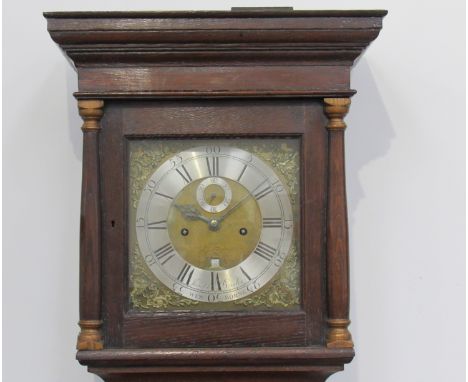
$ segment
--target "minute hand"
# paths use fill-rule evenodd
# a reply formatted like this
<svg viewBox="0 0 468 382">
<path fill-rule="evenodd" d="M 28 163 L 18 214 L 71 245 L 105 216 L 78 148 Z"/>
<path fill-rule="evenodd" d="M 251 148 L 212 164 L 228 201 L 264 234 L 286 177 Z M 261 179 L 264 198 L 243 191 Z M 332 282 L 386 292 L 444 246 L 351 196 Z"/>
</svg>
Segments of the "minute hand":
<svg viewBox="0 0 468 382">
<path fill-rule="evenodd" d="M 218 219 L 217 219 L 219 223 L 222 221 L 240 206 L 248 197 L 252 195 L 252 194 L 253 193 L 249 192 L 241 199 L 230 209 L 223 215 Z M 256 191 L 259 188 L 266 182 L 267 182 L 268 179 L 266 179 L 258 185 L 252 192 Z"/>
</svg>

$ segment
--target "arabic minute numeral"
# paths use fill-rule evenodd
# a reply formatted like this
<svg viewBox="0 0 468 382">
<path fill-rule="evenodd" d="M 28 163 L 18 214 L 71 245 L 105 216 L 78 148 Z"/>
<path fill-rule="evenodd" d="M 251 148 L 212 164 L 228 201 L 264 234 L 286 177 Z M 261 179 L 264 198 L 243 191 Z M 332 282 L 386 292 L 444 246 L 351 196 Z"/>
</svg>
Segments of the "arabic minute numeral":
<svg viewBox="0 0 468 382">
<path fill-rule="evenodd" d="M 142 191 L 145 191 L 152 192 L 153 190 L 156 186 L 156 182 L 152 179 L 150 179 L 145 186 L 144 190 Z"/>
<path fill-rule="evenodd" d="M 173 168 L 175 167 L 180 163 L 181 163 L 183 159 L 182 157 L 183 156 L 178 155 L 174 156 L 171 160 L 170 158 L 171 167 Z"/>
<path fill-rule="evenodd" d="M 156 262 L 156 260 L 152 254 L 150 254 L 145 256 L 145 260 L 148 265 L 149 266 L 153 266 Z"/>
<path fill-rule="evenodd" d="M 206 149 L 206 153 L 211 154 L 220 153 L 221 149 L 220 146 L 207 146 Z"/>
</svg>

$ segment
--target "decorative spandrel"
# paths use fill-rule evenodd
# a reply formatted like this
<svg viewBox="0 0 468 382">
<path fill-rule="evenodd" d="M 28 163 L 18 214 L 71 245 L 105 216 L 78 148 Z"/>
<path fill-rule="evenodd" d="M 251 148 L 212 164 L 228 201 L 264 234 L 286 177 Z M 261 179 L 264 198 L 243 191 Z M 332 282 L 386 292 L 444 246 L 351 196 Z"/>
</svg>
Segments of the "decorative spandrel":
<svg viewBox="0 0 468 382">
<path fill-rule="evenodd" d="M 129 166 L 128 178 L 129 276 L 129 306 L 132 311 L 212 310 L 222 311 L 237 310 L 283 310 L 298 309 L 300 305 L 300 211 L 299 176 L 300 140 L 291 138 L 194 140 L 153 139 L 128 140 Z M 256 198 L 263 199 L 257 203 L 254 197 L 250 198 L 240 183 L 223 176 L 212 177 L 218 170 L 210 156 L 202 158 L 203 166 L 206 160 L 210 176 L 194 180 L 189 165 L 176 168 L 178 158 L 193 149 L 204 147 L 220 147 L 227 152 L 239 156 L 246 155 L 256 159 L 270 176 L 268 178 L 280 193 L 276 195 L 282 203 L 283 221 L 268 217 L 261 205 L 270 191 L 262 186 L 256 192 Z M 141 250 L 142 236 L 138 237 L 138 216 L 143 192 L 165 165 L 179 169 L 178 174 L 187 184 L 183 192 L 171 196 L 158 192 L 167 203 L 169 212 L 146 227 L 151 235 L 169 231 L 171 238 L 170 244 L 160 246 L 155 252 L 160 265 L 154 264 Z M 220 266 L 230 267 L 231 274 L 238 268 L 238 277 L 250 282 L 245 292 L 231 293 L 223 300 L 212 302 L 203 300 L 203 293 L 199 296 L 189 295 L 179 287 L 172 288 L 172 282 L 164 281 L 164 275 L 156 277 L 163 263 L 167 266 L 176 259 L 174 253 L 179 254 L 187 261 L 176 276 L 186 283 L 203 282 L 196 279 L 195 264 L 206 273 L 208 292 L 224 289 Z M 248 268 L 248 255 L 257 251 L 258 264 L 273 258 L 271 246 L 262 242 L 263 238 L 281 230 L 284 245 L 277 271 L 256 284 L 252 283 L 254 268 Z M 203 247 L 203 238 L 212 235 L 216 239 L 218 230 L 224 235 L 220 245 L 225 249 L 221 260 L 190 254 L 203 252 L 209 243 Z M 219 219 L 212 219 L 218 226 L 206 227 L 203 220 L 210 216 L 210 207 L 215 217 L 224 216 L 231 209 L 237 209 L 224 223 Z M 181 242 L 191 235 L 200 235 L 199 240 L 191 241 L 190 252 L 173 237 L 180 234 Z M 233 237 L 224 231 L 223 225 L 240 224 L 239 237 Z M 212 190 L 206 205 L 201 201 L 189 203 L 202 190 Z M 229 258 L 235 255 L 236 250 L 240 251 L 241 260 Z M 243 239 L 247 241 L 245 254 L 242 258 Z M 241 171 L 248 167 L 241 162 L 239 175 L 244 176 Z M 234 168 L 237 163 L 228 163 L 225 167 Z M 207 299 L 215 298 L 213 293 L 207 293 Z M 222 197 L 216 196 L 217 188 L 222 193 Z M 250 247 L 247 239 L 251 236 L 253 241 Z M 289 207 L 291 216 L 286 212 Z M 255 209 L 260 206 L 255 216 Z M 207 179 L 212 179 L 209 185 Z"/>
</svg>

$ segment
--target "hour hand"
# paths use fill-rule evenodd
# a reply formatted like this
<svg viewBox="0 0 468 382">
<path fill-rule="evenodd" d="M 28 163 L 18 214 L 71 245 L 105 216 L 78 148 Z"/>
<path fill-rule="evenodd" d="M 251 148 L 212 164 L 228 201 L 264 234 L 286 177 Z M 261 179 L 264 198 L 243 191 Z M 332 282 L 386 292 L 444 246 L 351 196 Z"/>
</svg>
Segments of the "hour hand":
<svg viewBox="0 0 468 382">
<path fill-rule="evenodd" d="M 175 207 L 181 212 L 184 217 L 185 218 L 189 220 L 199 220 L 203 221 L 209 224 L 211 220 L 203 216 L 199 211 L 194 205 L 183 205 L 175 204 Z"/>
</svg>

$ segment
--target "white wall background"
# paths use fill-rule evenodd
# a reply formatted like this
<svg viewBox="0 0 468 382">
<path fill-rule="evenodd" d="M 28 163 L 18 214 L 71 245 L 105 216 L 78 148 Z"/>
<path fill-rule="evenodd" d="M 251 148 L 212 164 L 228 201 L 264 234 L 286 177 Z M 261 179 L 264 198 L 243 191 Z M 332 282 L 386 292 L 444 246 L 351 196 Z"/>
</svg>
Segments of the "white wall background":
<svg viewBox="0 0 468 382">
<path fill-rule="evenodd" d="M 465 178 L 464 159 L 465 137 L 465 1 L 356 0 L 352 2 L 327 0 L 314 1 L 272 0 L 239 1 L 207 0 L 170 2 L 106 0 L 39 0 L 26 2 L 4 0 L 3 150 L 4 192 L 3 353 L 4 381 L 69 382 L 99 381 L 74 361 L 78 314 L 78 245 L 81 167 L 81 125 L 71 93 L 77 89 L 75 74 L 48 35 L 41 11 L 75 10 L 228 9 L 232 6 L 272 6 L 291 5 L 298 9 L 349 9 L 381 8 L 389 10 L 382 33 L 357 64 L 352 75 L 352 86 L 358 90 L 347 120 L 347 178 L 349 201 L 352 298 L 352 329 L 358 355 L 345 372 L 331 377 L 330 382 L 464 381 L 465 357 L 465 227 Z"/>
</svg>

